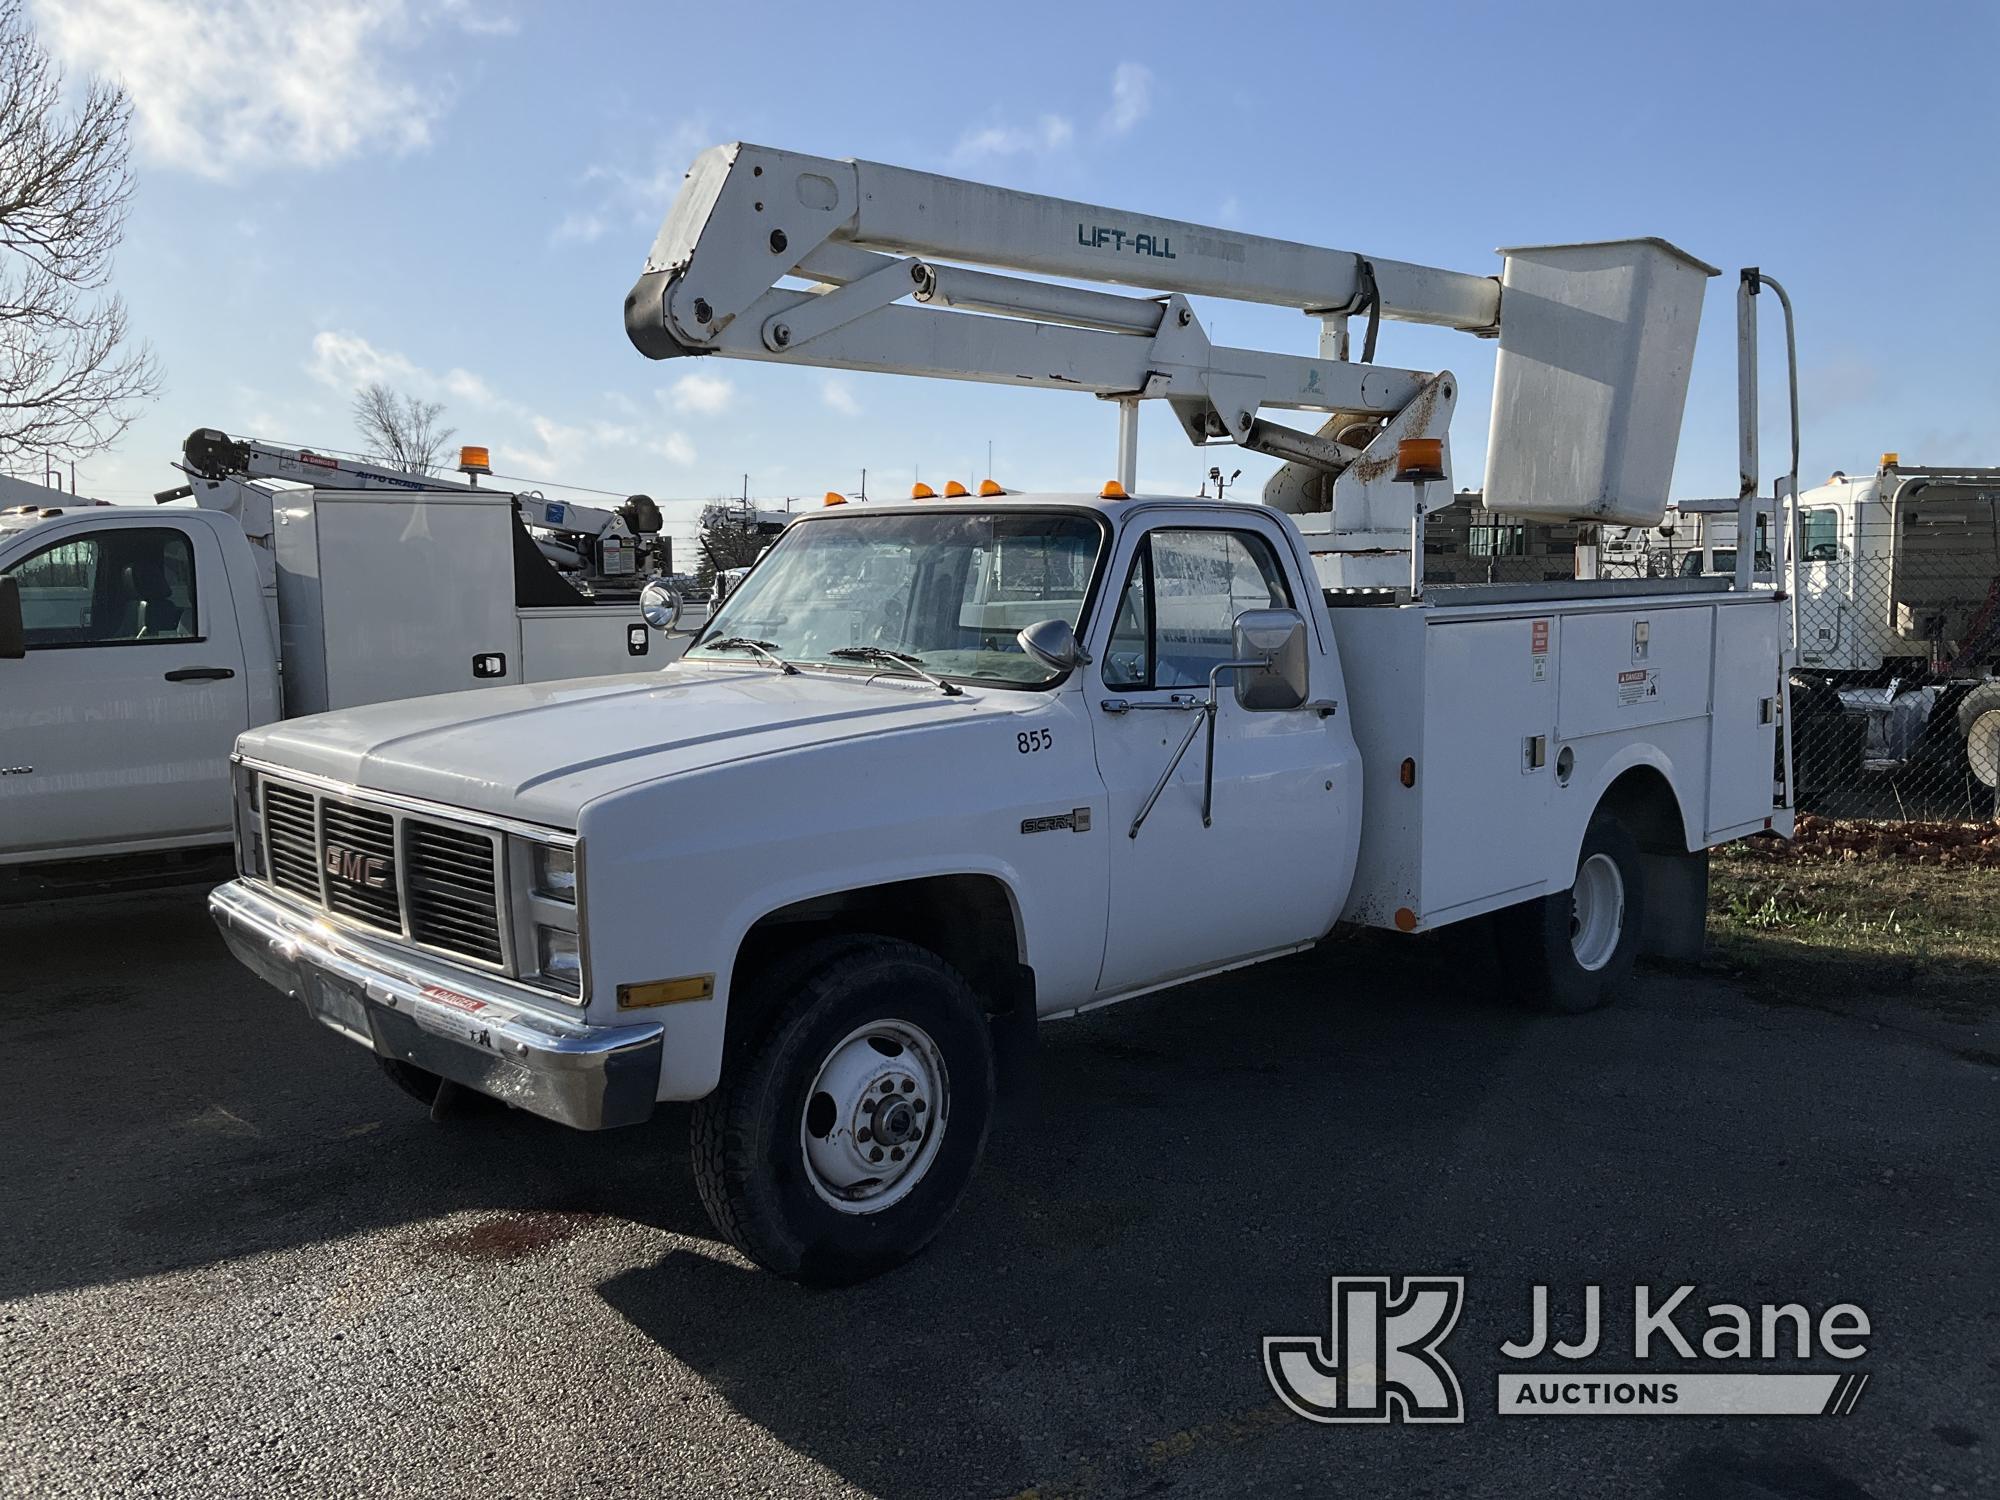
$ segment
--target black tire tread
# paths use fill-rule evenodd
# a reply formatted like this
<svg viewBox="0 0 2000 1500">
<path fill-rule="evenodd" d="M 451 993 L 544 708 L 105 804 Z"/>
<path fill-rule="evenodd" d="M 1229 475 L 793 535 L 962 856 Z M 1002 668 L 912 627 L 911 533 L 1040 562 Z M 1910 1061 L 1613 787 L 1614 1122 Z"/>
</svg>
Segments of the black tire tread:
<svg viewBox="0 0 2000 1500">
<path fill-rule="evenodd" d="M 1961 740 L 1968 738 L 1975 721 L 1985 713 L 2000 710 L 2000 680 L 1977 685 L 1959 701 L 1956 714 Z"/>
<path fill-rule="evenodd" d="M 1590 981 L 1587 999 L 1565 993 L 1553 970 L 1569 955 L 1567 932 L 1571 898 L 1569 889 L 1497 913 L 1503 982 L 1515 1001 L 1525 1008 L 1549 1014 L 1580 1014 L 1609 1005 L 1617 988 L 1629 977 L 1644 916 L 1644 889 L 1636 841 L 1616 815 L 1600 810 L 1589 823 L 1578 856 L 1579 868 L 1586 853 L 1611 845 L 1604 852 L 1617 852 L 1626 884 L 1626 931 L 1620 955 Z"/>
<path fill-rule="evenodd" d="M 782 1037 L 828 998 L 831 990 L 858 969 L 887 960 L 926 968 L 977 1015 L 978 1001 L 962 976 L 935 953 L 907 941 L 866 934 L 846 934 L 811 942 L 779 960 L 757 978 L 752 1003 L 759 1006 L 759 1019 L 733 1043 L 718 1087 L 695 1105 L 690 1124 L 690 1155 L 698 1194 L 717 1231 L 747 1258 L 782 1275 L 825 1285 L 861 1278 L 838 1270 L 806 1265 L 777 1225 L 748 1210 L 751 1184 L 768 1169 L 767 1153 L 759 1150 L 757 1116 L 764 1091 L 784 1081 L 765 1075 L 756 1063 L 780 1043 Z M 920 1240 L 904 1245 L 900 1259 L 916 1254 L 950 1215 L 945 1213 Z M 989 1099 L 993 1088 L 990 1051 L 986 1084 Z M 991 1119 L 980 1130 L 980 1151 Z"/>
</svg>

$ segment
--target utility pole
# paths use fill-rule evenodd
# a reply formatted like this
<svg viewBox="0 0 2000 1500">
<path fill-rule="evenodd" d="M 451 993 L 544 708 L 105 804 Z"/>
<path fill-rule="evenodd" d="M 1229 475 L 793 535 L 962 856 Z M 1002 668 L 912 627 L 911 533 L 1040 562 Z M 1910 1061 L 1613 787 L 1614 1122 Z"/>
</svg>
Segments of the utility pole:
<svg viewBox="0 0 2000 1500">
<path fill-rule="evenodd" d="M 990 480 L 993 476 L 993 443 L 990 438 L 987 443 L 987 457 L 985 473 L 984 477 Z"/>
</svg>

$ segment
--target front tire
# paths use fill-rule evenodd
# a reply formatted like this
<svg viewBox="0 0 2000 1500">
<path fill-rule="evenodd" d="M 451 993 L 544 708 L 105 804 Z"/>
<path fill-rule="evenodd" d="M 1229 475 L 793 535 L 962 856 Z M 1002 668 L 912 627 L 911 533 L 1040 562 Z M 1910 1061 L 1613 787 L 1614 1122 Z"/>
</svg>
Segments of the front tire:
<svg viewBox="0 0 2000 1500">
<path fill-rule="evenodd" d="M 1502 969 L 1511 994 L 1529 1008 L 1558 1014 L 1580 1014 L 1608 1005 L 1629 978 L 1635 962 L 1643 916 L 1643 879 L 1639 848 L 1629 831 L 1613 816 L 1600 812 L 1589 826 L 1579 853 L 1576 878 L 1570 890 L 1516 906 L 1498 914 Z"/>
<path fill-rule="evenodd" d="M 983 1154 L 996 1093 L 991 1037 L 977 997 L 954 968 L 916 944 L 883 938 L 843 938 L 813 944 L 770 972 L 745 1000 L 764 1018 L 760 1028 L 728 1061 L 721 1084 L 694 1108 L 690 1141 L 698 1193 L 718 1231 L 757 1265 L 815 1286 L 849 1284 L 879 1274 L 918 1253 L 954 1212 Z"/>
<path fill-rule="evenodd" d="M 1968 768 L 1974 779 L 1989 789 L 2000 789 L 2000 682 L 1986 682 L 1974 688 L 1962 698 L 1957 708 L 1957 722 L 1965 746 Z"/>
</svg>

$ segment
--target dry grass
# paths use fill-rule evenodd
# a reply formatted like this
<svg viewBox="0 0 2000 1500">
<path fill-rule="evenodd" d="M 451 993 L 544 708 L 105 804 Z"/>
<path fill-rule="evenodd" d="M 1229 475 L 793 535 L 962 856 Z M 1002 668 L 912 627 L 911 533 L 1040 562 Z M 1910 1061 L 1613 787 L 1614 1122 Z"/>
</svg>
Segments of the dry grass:
<svg viewBox="0 0 2000 1500">
<path fill-rule="evenodd" d="M 1764 837 L 1716 851 L 1712 865 L 1709 934 L 1713 961 L 1755 975 L 1759 984 L 1789 998 L 1834 998 L 1854 992 L 2000 1010 L 2000 827 L 1876 824 L 1805 818 L 1794 843 Z"/>
</svg>

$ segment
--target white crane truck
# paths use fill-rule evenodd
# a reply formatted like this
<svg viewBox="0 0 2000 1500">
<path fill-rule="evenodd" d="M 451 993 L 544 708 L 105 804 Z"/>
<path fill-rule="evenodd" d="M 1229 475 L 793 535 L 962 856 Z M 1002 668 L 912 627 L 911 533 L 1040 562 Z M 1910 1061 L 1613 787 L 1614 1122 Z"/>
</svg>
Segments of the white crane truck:
<svg viewBox="0 0 2000 1500">
<path fill-rule="evenodd" d="M 1897 452 L 1884 452 L 1876 470 L 1863 474 L 1836 473 L 1781 508 L 1796 547 L 1799 643 L 1790 682 L 1798 789 L 1801 800 L 1863 788 L 1870 773 L 1897 773 L 1916 763 L 1936 769 L 1945 786 L 1967 777 L 1979 801 L 2000 788 L 2000 467 L 1906 464 Z M 1625 555 L 1633 572 L 1732 572 L 1736 553 L 1735 501 L 1681 501 L 1658 529 L 1632 530 Z M 1770 571 L 1768 527 L 1759 522 L 1756 568 Z"/>
<path fill-rule="evenodd" d="M 183 446 L 185 485 L 162 493 L 160 508 L 84 505 L 51 491 L 0 514 L 0 881 L 26 896 L 155 876 L 170 865 L 196 872 L 231 840 L 229 756 L 238 733 L 276 718 L 460 688 L 656 666 L 681 643 L 646 629 L 638 597 L 651 572 L 639 555 L 659 529 L 658 507 L 638 496 L 614 513 L 200 429 Z"/>
<path fill-rule="evenodd" d="M 677 663 L 650 677 L 539 684 L 292 720 L 244 736 L 236 769 L 240 878 L 213 893 L 210 909 L 235 954 L 441 1112 L 465 1088 L 585 1130 L 645 1121 L 661 1100 L 691 1100 L 698 1189 L 719 1230 L 762 1266 L 814 1283 L 860 1279 L 915 1253 L 945 1222 L 981 1160 L 997 1090 L 1030 1064 L 1039 1023 L 1311 946 L 1343 921 L 1414 933 L 1495 913 L 1512 985 L 1528 1003 L 1573 1012 L 1611 1000 L 1640 949 L 1699 946 L 1709 846 L 1792 822 L 1773 768 L 1789 622 L 1782 593 L 1729 578 L 1422 589 L 1422 497 L 1450 493 L 1443 439 L 1455 379 L 1344 359 L 1344 317 L 1366 311 L 1498 336 L 1499 367 L 1486 501 L 1505 512 L 1656 519 L 1667 496 L 1705 267 L 1659 242 L 1509 251 L 1500 278 L 1438 271 L 878 166 L 736 144 L 697 159 L 625 309 L 630 337 L 650 357 L 714 354 L 1083 390 L 1124 401 L 1119 478 L 1100 494 L 1018 494 L 831 506 L 793 523 Z M 1299 460 L 1273 487 L 1292 508 L 1131 493 L 1135 402 L 1164 397 L 1196 441 L 1236 441 Z M 1287 304 L 1323 320 L 1320 358 L 1211 347 L 1187 294 Z M 1273 424 L 1265 407 L 1324 413 L 1322 434 Z M 706 878 L 663 903 L 665 872 L 693 860 Z M 1128 296 L 1067 281 L 1136 282 L 1160 295 Z"/>
</svg>

